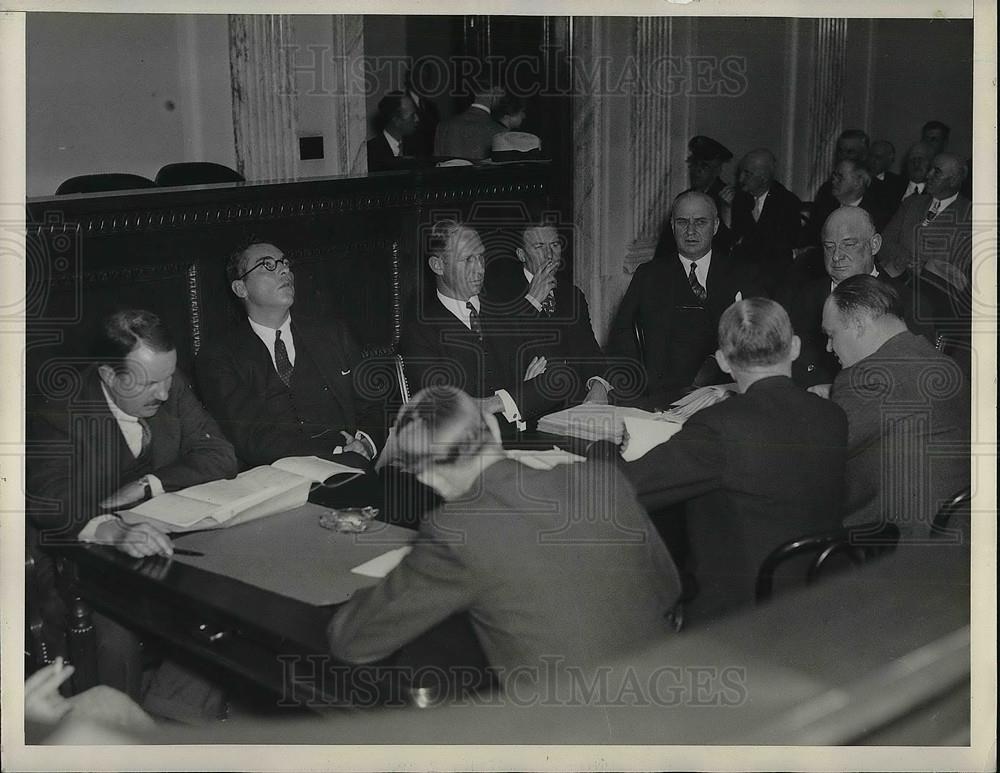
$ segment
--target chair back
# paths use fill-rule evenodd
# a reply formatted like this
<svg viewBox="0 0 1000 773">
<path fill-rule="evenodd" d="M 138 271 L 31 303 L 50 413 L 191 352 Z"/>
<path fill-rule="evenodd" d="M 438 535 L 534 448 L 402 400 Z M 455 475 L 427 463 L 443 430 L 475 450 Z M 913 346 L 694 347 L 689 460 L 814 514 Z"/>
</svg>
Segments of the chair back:
<svg viewBox="0 0 1000 773">
<path fill-rule="evenodd" d="M 70 178 L 61 183 L 56 191 L 56 195 L 60 195 L 154 188 L 157 184 L 148 178 L 138 175 L 123 173 L 103 173 L 78 176 Z"/>
<path fill-rule="evenodd" d="M 832 565 L 831 560 L 834 556 L 843 555 L 856 567 L 878 556 L 895 550 L 900 534 L 898 527 L 891 523 L 873 523 L 840 528 L 808 535 L 783 543 L 773 550 L 762 562 L 756 579 L 755 600 L 759 604 L 772 596 L 775 571 L 782 565 L 796 557 L 813 556 L 808 565 L 805 580 L 806 584 L 813 584 L 827 568 Z"/>
<path fill-rule="evenodd" d="M 971 489 L 967 487 L 962 489 L 938 510 L 934 517 L 931 527 L 931 537 L 943 540 L 956 537 L 962 533 L 962 521 L 968 521 L 971 514 Z"/>
<path fill-rule="evenodd" d="M 211 162 L 181 162 L 164 165 L 158 172 L 155 179 L 156 185 L 165 187 L 176 186 L 221 183 L 244 182 L 245 178 L 236 171 L 226 166 Z"/>
</svg>

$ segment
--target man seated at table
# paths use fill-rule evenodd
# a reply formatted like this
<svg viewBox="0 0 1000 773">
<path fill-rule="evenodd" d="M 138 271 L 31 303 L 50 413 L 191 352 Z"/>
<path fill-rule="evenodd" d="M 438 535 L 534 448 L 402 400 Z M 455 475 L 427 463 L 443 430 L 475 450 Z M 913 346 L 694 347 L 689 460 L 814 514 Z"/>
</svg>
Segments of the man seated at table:
<svg viewBox="0 0 1000 773">
<path fill-rule="evenodd" d="M 686 517 L 700 593 L 689 609 L 697 621 L 753 602 L 755 576 L 764 557 L 787 540 L 840 525 L 848 424 L 842 411 L 821 398 L 804 391 L 791 380 L 792 363 L 799 354 L 800 343 L 782 306 L 771 300 L 752 298 L 732 304 L 723 314 L 718 327 L 719 348 L 716 354 L 721 369 L 733 376 L 740 393 L 694 414 L 671 439 L 625 467 L 625 472 L 635 486 L 641 503 L 651 511 L 686 500 Z"/>
<path fill-rule="evenodd" d="M 485 248 L 476 230 L 467 224 L 451 219 L 436 222 L 427 233 L 427 262 L 434 278 L 433 287 L 418 295 L 406 312 L 400 348 L 412 389 L 417 391 L 425 386 L 444 383 L 458 387 L 480 401 L 484 410 L 491 414 L 502 414 L 509 426 L 525 427 L 527 420 L 539 417 L 560 405 L 564 398 L 562 384 L 538 378 L 546 371 L 546 359 L 541 356 L 532 357 L 526 365 L 520 355 L 527 341 L 515 320 L 505 319 L 502 307 L 483 293 L 485 266 Z"/>
<path fill-rule="evenodd" d="M 544 655 L 572 666 L 608 662 L 663 638 L 670 631 L 666 617 L 678 598 L 679 582 L 673 562 L 627 483 L 612 463 L 596 461 L 564 465 L 543 472 L 504 457 L 496 419 L 460 390 L 450 387 L 430 387 L 402 408 L 382 461 L 408 469 L 439 492 L 446 501 L 424 521 L 413 549 L 380 584 L 359 591 L 335 613 L 327 632 L 332 652 L 339 659 L 360 663 L 382 659 L 453 613 L 466 611 L 490 665 L 499 672 L 501 683 L 516 670 L 537 669 Z"/>
<path fill-rule="evenodd" d="M 492 261 L 486 277 L 486 285 L 492 298 L 497 300 L 504 318 L 525 336 L 526 342 L 521 351 L 522 361 L 530 361 L 532 356 L 545 357 L 546 372 L 542 379 L 561 379 L 565 384 L 564 394 L 566 405 L 583 402 L 606 403 L 612 386 L 606 378 L 607 362 L 594 334 L 587 299 L 583 292 L 566 278 L 560 281 L 558 272 L 563 265 L 561 236 L 552 221 L 540 217 L 519 228 L 518 245 L 514 250 L 514 260 L 503 258 Z"/>
<path fill-rule="evenodd" d="M 198 384 L 206 404 L 233 443 L 242 466 L 247 467 L 269 464 L 285 456 L 314 455 L 325 459 L 363 462 L 374 458 L 384 435 L 383 406 L 359 393 L 352 374 L 361 360 L 361 350 L 344 324 L 331 318 L 320 323 L 290 315 L 295 298 L 295 280 L 290 261 L 276 245 L 263 242 L 252 242 L 232 254 L 225 268 L 231 289 L 246 310 L 246 321 L 203 346 L 196 360 Z"/>
<path fill-rule="evenodd" d="M 170 537 L 150 524 L 128 525 L 112 513 L 162 493 L 237 474 L 237 464 L 233 447 L 223 436 L 213 418 L 201 406 L 183 375 L 176 369 L 177 353 L 169 331 L 157 316 L 147 311 L 126 309 L 104 319 L 91 366 L 82 372 L 73 395 L 46 403 L 28 425 L 27 484 L 30 544 L 41 561 L 47 558 L 36 549 L 79 541 L 109 544 L 132 557 L 173 555 Z M 99 679 L 138 700 L 141 692 L 141 660 L 136 638 L 102 615 L 95 615 L 98 638 Z"/>
<path fill-rule="evenodd" d="M 927 538 L 935 512 L 970 483 L 970 404 L 965 379 L 959 366 L 921 337 L 908 330 L 902 318 L 902 305 L 896 289 L 871 277 L 855 276 L 839 284 L 824 304 L 823 327 L 829 337 L 829 346 L 843 365 L 830 390 L 830 399 L 844 410 L 848 418 L 849 430 L 845 504 L 848 524 L 887 521 L 897 523 L 904 537 Z"/>
</svg>

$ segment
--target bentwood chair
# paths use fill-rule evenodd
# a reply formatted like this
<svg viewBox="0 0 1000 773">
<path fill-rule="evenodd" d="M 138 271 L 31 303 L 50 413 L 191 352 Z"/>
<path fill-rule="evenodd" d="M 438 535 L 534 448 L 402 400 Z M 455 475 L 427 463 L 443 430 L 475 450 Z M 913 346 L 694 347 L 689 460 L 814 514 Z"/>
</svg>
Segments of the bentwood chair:
<svg viewBox="0 0 1000 773">
<path fill-rule="evenodd" d="M 853 566 L 858 566 L 876 557 L 894 551 L 900 536 L 899 528 L 893 523 L 874 523 L 843 527 L 829 531 L 810 534 L 784 543 L 773 550 L 762 562 L 757 576 L 755 588 L 755 599 L 758 604 L 770 598 L 773 591 L 775 571 L 782 565 L 796 557 L 813 557 L 807 564 L 805 583 L 811 584 L 834 565 L 833 556 L 844 556 Z"/>
<path fill-rule="evenodd" d="M 226 166 L 211 162 L 182 162 L 168 164 L 161 168 L 156 175 L 155 181 L 156 185 L 165 187 L 176 186 L 221 183 L 242 182 L 246 179 L 236 171 Z"/>
<path fill-rule="evenodd" d="M 60 184 L 56 191 L 56 195 L 62 195 L 84 193 L 106 192 L 122 190 L 145 189 L 157 187 L 155 182 L 147 178 L 139 175 L 121 173 L 103 173 L 71 177 Z"/>
</svg>

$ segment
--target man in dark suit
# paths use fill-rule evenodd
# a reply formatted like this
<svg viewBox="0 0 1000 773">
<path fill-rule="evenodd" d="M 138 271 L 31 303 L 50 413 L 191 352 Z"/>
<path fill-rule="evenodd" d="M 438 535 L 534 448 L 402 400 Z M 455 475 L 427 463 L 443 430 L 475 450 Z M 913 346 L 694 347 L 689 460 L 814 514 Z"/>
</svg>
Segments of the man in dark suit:
<svg viewBox="0 0 1000 773">
<path fill-rule="evenodd" d="M 856 275 L 870 275 L 895 288 L 903 300 L 905 320 L 910 329 L 933 344 L 936 336 L 937 308 L 933 297 L 917 277 L 907 283 L 877 269 L 875 263 L 883 242 L 867 212 L 859 207 L 842 207 L 831 214 L 823 226 L 822 239 L 826 275 L 788 288 L 780 299 L 788 312 L 794 329 L 802 342 L 800 355 L 793 364 L 793 379 L 801 386 L 829 385 L 840 368 L 827 346 L 827 337 L 822 328 L 822 314 L 825 301 L 839 282 Z"/>
<path fill-rule="evenodd" d="M 403 138 L 403 151 L 405 155 L 417 158 L 427 158 L 433 155 L 435 133 L 440 120 L 439 110 L 435 102 L 423 93 L 421 73 L 425 71 L 421 67 L 421 60 L 416 61 L 412 70 L 407 73 L 405 93 L 413 102 L 418 120 L 415 132 Z"/>
<path fill-rule="evenodd" d="M 396 91 L 388 94 L 379 101 L 374 122 L 376 135 L 367 141 L 368 172 L 374 172 L 405 168 L 407 159 L 404 155 L 406 137 L 413 136 L 419 126 L 419 117 L 412 99 L 401 91 Z"/>
<path fill-rule="evenodd" d="M 888 219 L 882 205 L 882 196 L 872 184 L 872 176 L 865 163 L 850 159 L 844 159 L 836 164 L 830 179 L 830 196 L 816 202 L 806 230 L 808 244 L 815 245 L 819 244 L 822 226 L 833 211 L 841 207 L 850 206 L 860 207 L 869 213 L 878 231 L 884 227 Z"/>
<path fill-rule="evenodd" d="M 880 205 L 887 217 L 891 217 L 898 207 L 907 189 L 907 179 L 903 176 L 892 171 L 895 159 L 895 150 L 892 142 L 882 140 L 873 143 L 870 150 L 869 165 L 873 179 L 873 183 L 881 183 L 879 194 L 881 198 Z"/>
<path fill-rule="evenodd" d="M 848 524 L 889 521 L 897 524 L 905 538 L 926 539 L 936 511 L 970 483 L 970 407 L 966 381 L 957 363 L 934 349 L 926 340 L 907 330 L 898 293 L 893 288 L 870 277 L 855 276 L 839 284 L 824 305 L 823 322 L 832 349 L 844 367 L 831 385 L 830 398 L 848 415 L 849 433 L 845 504 Z"/>
<path fill-rule="evenodd" d="M 774 293 L 781 284 L 792 265 L 794 248 L 797 244 L 801 220 L 801 201 L 775 179 L 776 159 L 769 150 L 761 148 L 750 152 L 741 161 L 739 167 L 739 191 L 735 193 L 732 204 L 732 228 L 734 241 L 733 256 L 748 261 L 760 268 L 761 278 L 770 294 Z"/>
<path fill-rule="evenodd" d="M 785 541 L 840 525 L 848 423 L 841 409 L 795 385 L 789 375 L 800 344 L 782 307 L 774 301 L 755 297 L 729 306 L 719 323 L 718 364 L 735 379 L 739 393 L 690 417 L 675 436 L 624 468 L 636 488 L 640 501 L 649 511 L 685 500 L 687 524 L 700 592 L 690 608 L 691 616 L 699 621 L 753 602 L 756 572 L 765 556 Z"/>
<path fill-rule="evenodd" d="M 717 367 L 702 368 L 717 346 L 717 325 L 722 312 L 736 300 L 762 293 L 753 268 L 713 249 L 712 239 L 720 224 L 714 202 L 704 193 L 686 192 L 676 198 L 669 216 L 678 250 L 672 258 L 643 264 L 636 270 L 612 324 L 606 349 L 608 355 L 639 362 L 645 375 L 645 397 L 641 402 L 648 407 L 663 407 L 679 397 L 691 386 L 699 383 L 699 373 L 712 380 L 717 374 Z"/>
<path fill-rule="evenodd" d="M 557 658 L 560 666 L 580 667 L 612 662 L 663 639 L 671 631 L 666 618 L 678 598 L 679 582 L 673 562 L 621 473 L 611 463 L 594 461 L 560 466 L 548 471 L 532 470 L 504 456 L 495 417 L 483 413 L 476 402 L 454 387 L 433 387 L 421 392 L 401 410 L 383 460 L 408 470 L 440 493 L 446 502 L 423 521 L 415 547 L 380 584 L 359 591 L 335 613 L 327 631 L 332 654 L 342 660 L 362 663 L 382 659 L 453 613 L 467 612 L 487 659 L 504 687 L 517 677 L 536 683 L 548 678 L 544 661 Z"/>
<path fill-rule="evenodd" d="M 690 139 L 688 146 L 689 154 L 686 161 L 688 168 L 689 191 L 704 193 L 712 198 L 720 220 L 719 227 L 713 239 L 713 248 L 728 253 L 732 244 L 732 234 L 730 228 L 730 207 L 733 190 L 721 177 L 723 166 L 732 159 L 733 153 L 722 144 L 710 137 L 703 135 L 698 135 Z M 677 247 L 669 217 L 663 225 L 654 253 L 654 259 L 671 259 L 676 253 Z"/>
<path fill-rule="evenodd" d="M 825 181 L 817 191 L 813 201 L 813 210 L 820 216 L 812 218 L 804 236 L 806 244 L 814 244 L 819 234 L 819 230 L 829 213 L 842 203 L 833 191 L 834 183 L 833 176 L 838 165 L 844 161 L 854 161 L 857 168 L 864 168 L 867 172 L 870 153 L 870 141 L 866 132 L 860 129 L 845 129 L 838 137 L 835 150 L 834 167 L 830 178 Z M 868 186 L 876 200 L 881 198 L 881 183 L 872 181 L 869 174 Z"/>
<path fill-rule="evenodd" d="M 116 313 L 104 320 L 91 367 L 81 372 L 73 394 L 45 404 L 29 423 L 27 455 L 28 531 L 29 548 L 39 564 L 48 564 L 45 547 L 79 541 L 109 544 L 131 557 L 172 556 L 173 548 L 169 536 L 150 524 L 127 525 L 113 513 L 165 492 L 235 475 L 237 467 L 234 449 L 196 398 L 182 374 L 176 370 L 176 350 L 168 331 L 156 315 L 146 311 L 129 310 Z M 106 617 L 94 614 L 98 638 L 98 676 L 101 683 L 115 687 L 138 701 L 142 696 L 142 665 L 138 638 Z M 204 683 L 169 662 L 153 683 L 165 691 L 146 696 L 159 702 L 147 707 L 159 714 L 189 719 L 188 706 L 178 707 L 170 696 L 174 686 L 198 683 L 202 694 L 213 692 Z"/>
<path fill-rule="evenodd" d="M 434 156 L 456 158 L 478 161 L 488 158 L 491 151 L 493 135 L 505 131 L 505 127 L 492 119 L 491 112 L 495 103 L 502 95 L 502 91 L 492 88 L 480 90 L 467 110 L 439 124 L 435 135 L 434 148 Z"/>
<path fill-rule="evenodd" d="M 458 221 L 447 219 L 435 223 L 428 231 L 427 262 L 434 279 L 434 285 L 418 295 L 406 310 L 400 347 L 411 387 L 414 391 L 436 384 L 446 384 L 458 387 L 480 401 L 483 409 L 490 414 L 503 414 L 508 426 L 525 427 L 528 420 L 537 418 L 564 402 L 562 385 L 539 381 L 546 368 L 546 358 L 534 355 L 525 367 L 522 355 L 526 339 L 518 321 L 507 317 L 505 304 L 482 294 L 485 274 L 485 249 L 476 229 Z"/>
<path fill-rule="evenodd" d="M 605 378 L 607 363 L 594 335 L 588 304 L 584 293 L 569 281 L 558 281 L 558 272 L 562 264 L 562 237 L 550 222 L 541 220 L 527 224 L 519 234 L 520 245 L 514 249 L 516 261 L 505 258 L 495 259 L 487 271 L 486 284 L 491 296 L 500 303 L 500 313 L 518 327 L 526 342 L 521 351 L 521 362 L 528 362 L 535 355 L 546 359 L 546 372 L 539 377 L 564 383 L 565 402 L 571 405 L 582 401 L 606 403 L 611 385 Z"/>
<path fill-rule="evenodd" d="M 334 320 L 318 323 L 291 317 L 295 295 L 294 275 L 288 259 L 274 244 L 255 242 L 234 252 L 225 267 L 231 288 L 244 307 L 248 318 L 227 334 L 205 344 L 196 358 L 197 381 L 205 402 L 233 442 L 242 466 L 251 467 L 270 463 L 285 456 L 312 455 L 335 460 L 342 453 L 373 459 L 385 435 L 383 406 L 359 393 L 352 374 L 361 360 L 361 350 L 344 324 Z"/>
</svg>

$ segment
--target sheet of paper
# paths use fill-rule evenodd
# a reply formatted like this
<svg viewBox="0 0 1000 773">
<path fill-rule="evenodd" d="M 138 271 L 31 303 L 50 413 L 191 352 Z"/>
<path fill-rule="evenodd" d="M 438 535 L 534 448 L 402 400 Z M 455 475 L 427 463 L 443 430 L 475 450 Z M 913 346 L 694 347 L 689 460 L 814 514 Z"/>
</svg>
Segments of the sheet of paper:
<svg viewBox="0 0 1000 773">
<path fill-rule="evenodd" d="M 675 422 L 653 421 L 635 417 L 624 417 L 624 424 L 628 439 L 627 445 L 622 453 L 622 458 L 628 462 L 634 461 L 644 455 L 653 448 L 665 442 L 682 429 L 683 425 Z"/>
<path fill-rule="evenodd" d="M 151 519 L 182 529 L 189 528 L 206 518 L 214 515 L 219 507 L 212 503 L 190 498 L 174 493 L 166 493 L 141 503 L 130 510 L 120 511 L 119 514 L 126 523 L 135 524 Z"/>
<path fill-rule="evenodd" d="M 403 559 L 412 549 L 412 546 L 404 546 L 387 552 L 351 569 L 352 573 L 375 578 L 385 578 Z"/>
<path fill-rule="evenodd" d="M 302 456 L 298 457 L 288 457 L 277 460 L 270 466 L 305 477 L 314 482 L 320 483 L 332 476 L 344 473 L 357 474 L 361 472 L 358 468 L 343 464 L 322 459 L 315 456 Z"/>
<path fill-rule="evenodd" d="M 529 450 L 510 450 L 506 452 L 508 457 L 534 469 L 549 470 L 559 465 L 586 461 L 586 458 L 557 448 L 546 450 L 537 451 Z"/>
<path fill-rule="evenodd" d="M 301 476 L 269 466 L 260 466 L 239 474 L 236 478 L 212 481 L 187 488 L 182 492 L 185 497 L 197 499 L 217 505 L 227 505 L 246 500 L 259 499 L 258 495 L 263 491 L 272 494 L 292 488 L 300 483 Z"/>
</svg>

